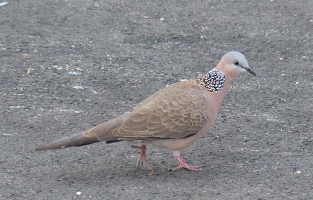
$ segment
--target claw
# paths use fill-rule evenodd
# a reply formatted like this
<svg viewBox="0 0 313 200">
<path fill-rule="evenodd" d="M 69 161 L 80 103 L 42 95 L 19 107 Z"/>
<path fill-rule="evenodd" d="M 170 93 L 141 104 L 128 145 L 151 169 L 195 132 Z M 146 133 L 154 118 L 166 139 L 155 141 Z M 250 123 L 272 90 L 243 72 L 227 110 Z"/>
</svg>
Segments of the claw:
<svg viewBox="0 0 313 200">
<path fill-rule="evenodd" d="M 141 149 L 141 152 L 137 162 L 137 166 L 145 165 L 149 170 L 153 171 L 151 166 L 150 165 L 147 161 L 146 150 L 146 145 L 137 146 L 133 145 L 130 147 L 135 148 Z"/>
<path fill-rule="evenodd" d="M 171 169 L 173 170 L 172 171 L 178 170 L 183 168 L 193 171 L 198 171 L 202 170 L 202 166 L 192 166 L 186 163 L 186 162 L 182 157 L 181 155 L 177 155 L 177 158 L 180 164 L 176 167 Z"/>
</svg>

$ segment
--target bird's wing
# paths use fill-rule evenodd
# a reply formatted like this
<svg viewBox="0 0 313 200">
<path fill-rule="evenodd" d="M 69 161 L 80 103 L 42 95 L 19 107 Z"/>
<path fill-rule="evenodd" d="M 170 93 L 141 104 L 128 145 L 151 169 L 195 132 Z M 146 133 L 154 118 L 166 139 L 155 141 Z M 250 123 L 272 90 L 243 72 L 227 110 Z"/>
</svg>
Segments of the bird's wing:
<svg viewBox="0 0 313 200">
<path fill-rule="evenodd" d="M 207 98 L 207 92 L 200 87 L 193 81 L 185 81 L 183 82 L 179 82 L 162 89 L 134 107 L 132 111 L 124 116 L 122 120 L 119 120 L 120 124 L 109 131 L 99 131 L 91 133 L 100 140 L 107 140 L 107 138 L 145 139 L 166 138 L 182 138 L 190 136 L 198 132 L 204 124 L 209 119 L 208 110 L 209 105 Z"/>
</svg>

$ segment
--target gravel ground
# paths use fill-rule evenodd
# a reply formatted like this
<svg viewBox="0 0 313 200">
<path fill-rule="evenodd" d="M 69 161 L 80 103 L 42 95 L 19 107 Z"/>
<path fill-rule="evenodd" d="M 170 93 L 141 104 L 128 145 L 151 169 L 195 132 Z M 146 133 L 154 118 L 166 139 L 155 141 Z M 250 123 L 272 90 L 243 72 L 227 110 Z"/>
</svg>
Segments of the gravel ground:
<svg viewBox="0 0 313 200">
<path fill-rule="evenodd" d="M 313 1 L 309 0 L 288 1 L 282 0 L 250 1 L 238 0 L 220 1 L 216 0 L 174 1 L 117 1 L 77 0 L 57 1 L 13 0 L 0 8 L 0 93 L 1 97 L 0 112 L 0 199 L 248 199 L 270 200 L 283 199 L 313 199 L 313 125 L 313 67 L 312 63 Z M 183 79 L 196 78 L 215 67 L 222 55 L 229 50 L 238 50 L 245 54 L 252 69 L 257 73 L 256 77 L 244 74 L 237 78 L 230 89 L 213 130 L 202 139 L 184 151 L 183 156 L 191 164 L 205 165 L 199 173 L 185 170 L 170 172 L 166 170 L 178 164 L 170 151 L 161 149 L 148 149 L 148 157 L 155 170 L 155 174 L 149 177 L 147 168 L 134 166 L 139 152 L 123 143 L 107 145 L 102 143 L 76 148 L 36 153 L 34 147 L 39 144 L 75 134 L 129 110 L 133 106 L 154 92 L 170 84 Z"/>
</svg>

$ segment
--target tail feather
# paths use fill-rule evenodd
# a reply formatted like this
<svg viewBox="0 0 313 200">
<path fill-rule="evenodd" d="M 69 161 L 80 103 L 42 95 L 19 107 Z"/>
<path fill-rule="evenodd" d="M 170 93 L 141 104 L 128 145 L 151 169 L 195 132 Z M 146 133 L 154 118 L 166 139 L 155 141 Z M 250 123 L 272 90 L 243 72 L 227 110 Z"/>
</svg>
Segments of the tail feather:
<svg viewBox="0 0 313 200">
<path fill-rule="evenodd" d="M 99 140 L 95 137 L 88 138 L 83 136 L 82 134 L 75 136 L 58 141 L 42 145 L 36 147 L 35 149 L 38 151 L 46 150 L 59 149 L 71 147 L 77 146 L 81 146 L 91 144 L 97 142 L 99 142 Z"/>
<path fill-rule="evenodd" d="M 77 146 L 81 146 L 90 144 L 102 141 L 106 141 L 107 143 L 111 143 L 121 141 L 116 138 L 116 137 L 109 134 L 112 130 L 117 128 L 120 127 L 124 120 L 128 118 L 131 113 L 127 112 L 122 115 L 118 117 L 105 122 L 94 127 L 88 130 L 81 134 L 67 138 L 54 142 L 38 146 L 35 148 L 37 151 L 46 150 L 59 149 Z"/>
</svg>

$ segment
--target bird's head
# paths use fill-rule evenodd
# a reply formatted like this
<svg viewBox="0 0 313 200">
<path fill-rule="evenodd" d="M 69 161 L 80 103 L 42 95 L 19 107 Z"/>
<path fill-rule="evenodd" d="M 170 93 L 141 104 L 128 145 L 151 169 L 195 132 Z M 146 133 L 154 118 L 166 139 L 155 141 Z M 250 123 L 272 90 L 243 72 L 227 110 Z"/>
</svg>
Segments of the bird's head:
<svg viewBox="0 0 313 200">
<path fill-rule="evenodd" d="M 233 77 L 237 76 L 240 72 L 247 71 L 253 75 L 256 76 L 256 73 L 251 70 L 249 66 L 246 58 L 242 53 L 235 51 L 230 51 L 223 56 L 220 62 L 216 68 L 219 70 L 224 72 L 226 76 L 230 76 Z"/>
</svg>

